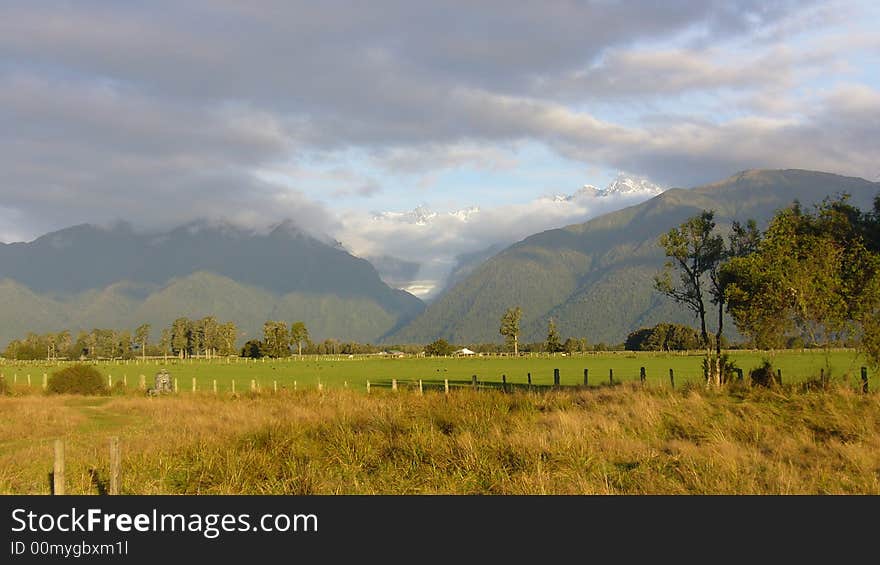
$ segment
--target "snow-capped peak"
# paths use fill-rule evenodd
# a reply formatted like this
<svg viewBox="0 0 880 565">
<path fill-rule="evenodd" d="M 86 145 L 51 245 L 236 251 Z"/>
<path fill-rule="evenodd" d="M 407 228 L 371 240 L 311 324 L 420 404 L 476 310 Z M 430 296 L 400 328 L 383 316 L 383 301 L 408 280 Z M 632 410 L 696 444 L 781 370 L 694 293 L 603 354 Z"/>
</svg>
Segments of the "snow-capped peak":
<svg viewBox="0 0 880 565">
<path fill-rule="evenodd" d="M 636 196 L 650 197 L 662 193 L 664 189 L 643 177 L 632 176 L 621 173 L 602 190 L 591 184 L 585 184 L 581 189 L 570 195 L 557 194 L 552 197 L 553 202 L 568 202 L 588 198 L 602 198 L 612 196 L 623 196 L 627 197 Z"/>
<path fill-rule="evenodd" d="M 604 197 L 613 194 L 639 194 L 654 195 L 662 193 L 664 189 L 643 177 L 631 176 L 620 172 L 617 177 L 602 191 Z"/>
<path fill-rule="evenodd" d="M 390 220 L 402 223 L 418 225 L 423 226 L 428 225 L 441 216 L 448 216 L 464 222 L 468 221 L 472 217 L 480 212 L 480 208 L 474 206 L 441 214 L 433 211 L 425 206 L 419 206 L 410 211 L 402 212 L 385 211 L 373 214 L 373 220 Z"/>
</svg>

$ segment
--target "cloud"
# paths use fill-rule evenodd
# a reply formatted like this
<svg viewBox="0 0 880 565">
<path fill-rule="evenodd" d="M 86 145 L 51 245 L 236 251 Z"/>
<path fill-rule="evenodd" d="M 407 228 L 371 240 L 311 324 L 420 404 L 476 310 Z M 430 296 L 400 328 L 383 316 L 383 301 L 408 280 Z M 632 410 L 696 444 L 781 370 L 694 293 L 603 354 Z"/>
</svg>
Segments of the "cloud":
<svg viewBox="0 0 880 565">
<path fill-rule="evenodd" d="M 368 213 L 360 211 L 349 211 L 341 216 L 341 228 L 336 237 L 350 250 L 360 256 L 380 258 L 377 267 L 383 272 L 383 266 L 388 266 L 387 277 L 423 298 L 431 298 L 439 291 L 450 272 L 456 267 L 460 256 L 480 251 L 494 245 L 508 245 L 535 233 L 569 224 L 583 222 L 595 216 L 643 201 L 651 196 L 644 194 L 618 194 L 599 197 L 580 191 L 567 197 L 543 196 L 525 204 L 500 206 L 487 209 L 467 208 L 450 212 L 435 212 L 421 207 L 409 212 Z M 398 267 L 401 263 L 410 266 L 404 277 Z M 412 270 L 413 265 L 419 266 L 418 270 Z"/>
<path fill-rule="evenodd" d="M 394 207 L 400 188 L 429 193 L 439 172 L 467 169 L 511 175 L 523 170 L 515 148 L 536 143 L 587 168 L 631 170 L 666 185 L 689 186 L 719 179 L 744 168 L 797 166 L 876 178 L 878 84 L 868 76 L 878 48 L 875 32 L 859 22 L 872 22 L 872 5 L 759 0 L 639 2 L 405 2 L 173 1 L 110 3 L 86 0 L 79 2 L 6 2 L 0 33 L 0 238 L 31 236 L 78 222 L 123 219 L 144 227 L 162 227 L 206 216 L 258 226 L 290 218 L 310 231 L 328 233 L 371 255 L 390 255 L 447 269 L 454 255 L 598 213 L 597 208 L 535 200 L 527 206 L 512 205 L 499 191 L 497 208 L 480 210 L 478 221 L 441 217 L 428 229 L 388 221 L 376 223 L 364 211 L 339 209 L 332 200 L 364 200 L 386 209 Z"/>
</svg>

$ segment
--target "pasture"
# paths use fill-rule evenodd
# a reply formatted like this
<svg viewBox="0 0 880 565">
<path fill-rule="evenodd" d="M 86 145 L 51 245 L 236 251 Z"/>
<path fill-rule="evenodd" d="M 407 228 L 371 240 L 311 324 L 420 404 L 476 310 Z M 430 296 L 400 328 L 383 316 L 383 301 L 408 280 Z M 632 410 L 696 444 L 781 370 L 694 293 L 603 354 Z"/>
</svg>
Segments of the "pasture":
<svg viewBox="0 0 880 565">
<path fill-rule="evenodd" d="M 612 387 L 547 389 L 536 392 L 460 389 L 448 394 L 381 389 L 370 393 L 333 389 L 232 395 L 203 393 L 173 395 L 157 399 L 135 394 L 94 397 L 24 395 L 0 397 L 0 493 L 49 494 L 55 439 L 65 442 L 66 494 L 106 493 L 111 466 L 109 445 L 112 437 L 120 441 L 121 494 L 404 494 L 427 493 L 472 494 L 880 494 L 880 395 L 860 393 L 833 385 L 826 391 L 802 391 L 790 386 L 775 390 L 741 388 L 715 392 L 702 387 L 656 388 L 629 383 Z"/>
<path fill-rule="evenodd" d="M 696 351 L 686 354 L 619 351 L 578 354 L 571 356 L 558 355 L 446 357 L 422 357 L 384 358 L 373 356 L 311 356 L 249 360 L 241 358 L 201 359 L 159 359 L 92 362 L 115 383 L 124 381 L 129 389 L 136 389 L 143 374 L 149 387 L 156 372 L 165 367 L 177 381 L 180 393 L 191 392 L 194 378 L 198 391 L 212 391 L 216 380 L 217 392 L 232 392 L 233 381 L 237 392 L 249 391 L 252 381 L 262 390 L 296 390 L 324 387 L 365 391 L 367 380 L 375 387 L 389 386 L 393 378 L 409 386 L 421 379 L 426 387 L 442 387 L 444 379 L 448 379 L 451 386 L 469 386 L 474 374 L 480 383 L 500 383 L 503 374 L 510 385 L 526 384 L 530 373 L 533 385 L 553 385 L 554 369 L 560 369 L 560 385 L 583 385 L 584 369 L 588 369 L 589 385 L 608 384 L 610 370 L 616 383 L 639 381 L 641 367 L 645 367 L 647 384 L 659 387 L 670 386 L 669 370 L 673 368 L 676 385 L 702 382 L 702 354 Z M 831 380 L 858 386 L 863 359 L 851 350 L 791 350 L 771 352 L 732 351 L 729 356 L 746 373 L 767 358 L 782 372 L 783 382 L 794 383 L 818 379 L 821 371 Z M 40 391 L 44 372 L 49 374 L 64 364 L 41 361 L 17 362 L 0 360 L 0 372 L 17 392 Z M 877 371 L 870 370 L 869 385 L 873 391 L 880 385 Z M 31 385 L 26 387 L 29 374 Z"/>
</svg>

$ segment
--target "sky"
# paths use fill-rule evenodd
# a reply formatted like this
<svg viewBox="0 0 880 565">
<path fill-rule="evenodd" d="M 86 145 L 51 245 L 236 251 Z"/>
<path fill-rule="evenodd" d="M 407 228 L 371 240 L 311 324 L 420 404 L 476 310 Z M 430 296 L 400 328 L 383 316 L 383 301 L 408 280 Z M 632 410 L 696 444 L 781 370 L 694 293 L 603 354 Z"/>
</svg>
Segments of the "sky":
<svg viewBox="0 0 880 565">
<path fill-rule="evenodd" d="M 560 199 L 587 184 L 603 187 L 622 173 L 644 178 L 662 187 L 692 187 L 754 168 L 804 168 L 880 180 L 880 3 L 788 1 L 664 1 L 421 2 L 417 1 L 323 2 L 203 0 L 135 2 L 6 0 L 0 22 L 0 242 L 27 241 L 49 231 L 84 222 L 103 224 L 124 220 L 143 230 L 159 230 L 204 217 L 259 228 L 287 219 L 362 256 L 400 262 L 409 275 L 402 285 L 425 296 L 438 289 L 460 255 L 515 241 L 532 233 L 577 222 L 635 202 L 634 198 Z"/>
</svg>

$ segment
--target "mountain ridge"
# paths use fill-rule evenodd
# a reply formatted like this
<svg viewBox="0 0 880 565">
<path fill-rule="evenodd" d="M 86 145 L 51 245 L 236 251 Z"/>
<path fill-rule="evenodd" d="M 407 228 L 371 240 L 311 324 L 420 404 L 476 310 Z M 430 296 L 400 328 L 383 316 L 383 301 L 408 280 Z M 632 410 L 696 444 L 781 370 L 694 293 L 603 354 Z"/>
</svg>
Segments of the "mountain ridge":
<svg viewBox="0 0 880 565">
<path fill-rule="evenodd" d="M 799 199 L 807 206 L 844 191 L 852 195 L 853 203 L 866 209 L 880 190 L 880 184 L 857 178 L 799 169 L 773 170 L 752 169 L 740 172 L 716 182 L 689 189 L 671 188 L 644 202 L 587 221 L 533 234 L 495 255 L 429 305 L 424 312 L 389 339 L 401 342 L 424 342 L 441 337 L 456 343 L 499 342 L 498 322 L 505 309 L 519 304 L 523 309 L 521 341 L 543 340 L 548 319 L 553 317 L 562 335 L 584 337 L 596 342 L 620 343 L 629 331 L 665 320 L 691 324 L 695 321 L 686 312 L 652 290 L 652 277 L 661 267 L 665 258 L 656 242 L 658 236 L 704 209 L 715 209 L 719 227 L 725 229 L 733 219 L 766 222 L 776 210 Z"/>
</svg>

